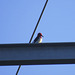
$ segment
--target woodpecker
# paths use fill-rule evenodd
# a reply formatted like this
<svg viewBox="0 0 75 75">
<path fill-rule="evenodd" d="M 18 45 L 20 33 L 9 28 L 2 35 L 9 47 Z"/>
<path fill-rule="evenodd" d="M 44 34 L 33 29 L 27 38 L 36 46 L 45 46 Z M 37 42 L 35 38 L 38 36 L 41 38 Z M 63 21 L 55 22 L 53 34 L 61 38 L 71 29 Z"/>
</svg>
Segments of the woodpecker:
<svg viewBox="0 0 75 75">
<path fill-rule="evenodd" d="M 42 41 L 42 37 L 43 37 L 42 33 L 38 33 L 37 37 L 36 37 L 32 43 L 41 43 Z"/>
</svg>

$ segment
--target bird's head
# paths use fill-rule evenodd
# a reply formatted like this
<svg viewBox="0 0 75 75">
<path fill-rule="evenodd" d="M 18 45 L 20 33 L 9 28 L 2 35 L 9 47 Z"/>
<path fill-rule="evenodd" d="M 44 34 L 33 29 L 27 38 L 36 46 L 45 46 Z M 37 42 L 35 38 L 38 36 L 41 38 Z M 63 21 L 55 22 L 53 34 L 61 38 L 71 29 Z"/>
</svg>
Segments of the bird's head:
<svg viewBox="0 0 75 75">
<path fill-rule="evenodd" d="M 38 35 L 36 36 L 41 37 L 41 36 L 44 37 L 42 34 L 43 33 L 38 33 Z"/>
</svg>

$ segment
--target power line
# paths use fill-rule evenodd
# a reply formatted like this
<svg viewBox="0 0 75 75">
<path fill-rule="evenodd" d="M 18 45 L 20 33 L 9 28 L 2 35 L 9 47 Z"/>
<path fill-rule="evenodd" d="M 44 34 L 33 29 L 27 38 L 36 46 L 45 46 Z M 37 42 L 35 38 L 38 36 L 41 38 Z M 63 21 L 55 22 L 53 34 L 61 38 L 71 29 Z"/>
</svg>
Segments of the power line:
<svg viewBox="0 0 75 75">
<path fill-rule="evenodd" d="M 31 43 L 31 41 L 34 35 L 37 28 L 42 16 L 44 11 L 47 4 L 48 0 L 46 0 L 46 2 L 41 13 L 37 23 L 32 35 L 30 40 L 29 43 Z"/>
<path fill-rule="evenodd" d="M 30 40 L 29 43 L 31 43 L 33 37 L 38 26 L 42 16 L 44 11 L 47 4 L 48 0 L 46 0 L 45 4 L 41 13 L 36 25 L 32 35 Z M 18 75 L 18 73 L 21 67 L 21 66 L 20 64 L 16 73 L 16 75 Z"/>
</svg>

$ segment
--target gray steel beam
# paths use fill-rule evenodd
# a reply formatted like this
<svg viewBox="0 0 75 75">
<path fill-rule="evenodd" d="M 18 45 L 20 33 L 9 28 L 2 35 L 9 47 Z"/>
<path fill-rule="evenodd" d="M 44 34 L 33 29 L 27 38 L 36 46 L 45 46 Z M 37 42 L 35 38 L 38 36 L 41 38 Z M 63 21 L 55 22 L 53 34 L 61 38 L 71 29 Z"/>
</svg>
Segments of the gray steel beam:
<svg viewBox="0 0 75 75">
<path fill-rule="evenodd" d="M 0 65 L 33 65 L 48 64 L 75 64 L 75 43 L 73 42 L 68 43 L 70 42 L 66 43 L 48 43 L 34 44 L 0 44 Z"/>
</svg>

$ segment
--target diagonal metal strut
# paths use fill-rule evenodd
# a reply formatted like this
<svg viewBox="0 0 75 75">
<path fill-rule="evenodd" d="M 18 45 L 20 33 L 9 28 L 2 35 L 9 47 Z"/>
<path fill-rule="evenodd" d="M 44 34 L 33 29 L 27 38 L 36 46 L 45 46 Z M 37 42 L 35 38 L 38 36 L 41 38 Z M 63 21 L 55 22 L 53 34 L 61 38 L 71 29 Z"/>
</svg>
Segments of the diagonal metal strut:
<svg viewBox="0 0 75 75">
<path fill-rule="evenodd" d="M 48 0 L 46 0 L 45 4 L 42 11 L 38 20 L 35 28 L 32 35 L 30 40 L 29 43 L 31 43 L 33 37 L 38 26 L 42 16 L 47 4 Z M 16 73 L 16 75 L 18 75 L 18 73 L 21 67 L 21 66 L 20 64 Z"/>
</svg>

